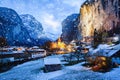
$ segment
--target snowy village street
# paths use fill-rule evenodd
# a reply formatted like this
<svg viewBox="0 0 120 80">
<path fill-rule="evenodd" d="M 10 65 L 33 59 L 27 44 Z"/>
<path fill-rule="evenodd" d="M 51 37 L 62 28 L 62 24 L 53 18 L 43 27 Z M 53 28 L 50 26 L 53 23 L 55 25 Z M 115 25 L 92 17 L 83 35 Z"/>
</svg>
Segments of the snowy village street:
<svg viewBox="0 0 120 80">
<path fill-rule="evenodd" d="M 41 58 L 41 59 L 33 61 L 27 62 L 17 66 L 6 72 L 0 74 L 0 80 L 118 80 L 120 75 L 120 67 L 116 68 L 113 68 L 110 72 L 102 73 L 98 72 L 94 72 L 88 68 L 81 66 L 81 64 L 85 63 L 83 62 L 79 63 L 75 65 L 69 66 L 63 66 L 62 70 L 55 71 L 46 73 L 45 74 L 41 68 L 43 68 L 44 64 L 43 62 L 43 58 Z M 60 57 L 58 58 L 62 59 L 61 56 L 62 55 L 57 55 L 53 56 L 48 56 L 51 57 Z"/>
</svg>

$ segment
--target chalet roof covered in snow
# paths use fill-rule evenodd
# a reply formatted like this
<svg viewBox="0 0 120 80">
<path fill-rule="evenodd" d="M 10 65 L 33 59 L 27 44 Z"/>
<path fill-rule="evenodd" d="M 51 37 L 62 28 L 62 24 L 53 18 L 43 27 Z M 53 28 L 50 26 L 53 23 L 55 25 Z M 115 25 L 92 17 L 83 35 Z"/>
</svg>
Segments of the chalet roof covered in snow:
<svg viewBox="0 0 120 80">
<path fill-rule="evenodd" d="M 34 46 L 31 48 L 40 48 L 38 46 Z"/>
<path fill-rule="evenodd" d="M 12 51 L 13 54 L 18 53 L 25 53 L 21 50 L 19 51 Z"/>
<path fill-rule="evenodd" d="M 57 64 L 61 64 L 60 59 L 58 58 L 44 58 L 44 64 L 47 65 Z"/>
<path fill-rule="evenodd" d="M 39 51 L 37 52 L 41 51 L 39 52 L 43 51 L 42 52 L 46 50 L 43 49 L 31 49 L 26 51 Z"/>
</svg>

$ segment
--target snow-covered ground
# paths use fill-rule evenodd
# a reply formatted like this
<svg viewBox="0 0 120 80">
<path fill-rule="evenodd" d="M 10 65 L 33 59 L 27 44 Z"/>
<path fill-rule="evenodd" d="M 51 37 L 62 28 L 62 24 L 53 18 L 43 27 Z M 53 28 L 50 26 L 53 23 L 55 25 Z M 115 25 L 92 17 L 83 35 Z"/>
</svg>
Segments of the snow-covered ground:
<svg viewBox="0 0 120 80">
<path fill-rule="evenodd" d="M 115 68 L 109 72 L 105 73 L 94 72 L 88 68 L 81 66 L 82 63 L 85 63 L 83 62 L 72 66 L 63 66 L 62 70 L 60 70 L 52 72 L 44 73 L 43 70 L 40 69 L 44 67 L 43 58 L 41 58 L 41 59 L 33 61 L 27 62 L 23 64 L 17 66 L 6 72 L 0 74 L 0 80 L 120 80 L 120 66 L 119 68 Z M 60 58 L 61 61 L 62 57 L 61 56 L 63 55 L 55 55 L 57 56 L 53 55 L 55 56 L 48 56 L 51 57 L 55 57 L 53 58 L 57 57 Z"/>
</svg>

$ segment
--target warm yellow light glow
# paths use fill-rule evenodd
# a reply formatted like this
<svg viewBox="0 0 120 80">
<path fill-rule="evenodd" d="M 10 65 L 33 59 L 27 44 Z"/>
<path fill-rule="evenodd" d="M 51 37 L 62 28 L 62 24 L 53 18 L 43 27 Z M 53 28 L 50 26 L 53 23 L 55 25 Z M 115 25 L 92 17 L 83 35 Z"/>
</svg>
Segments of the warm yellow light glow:
<svg viewBox="0 0 120 80">
<path fill-rule="evenodd" d="M 21 51 L 23 49 L 21 48 L 17 48 L 18 51 Z"/>
<path fill-rule="evenodd" d="M 55 53 L 62 54 L 72 52 L 75 50 L 73 49 L 72 45 L 67 45 L 63 42 L 62 42 L 60 38 L 59 38 L 57 42 L 53 42 L 51 43 L 50 48 L 51 50 L 55 50 L 56 48 L 57 52 Z"/>
</svg>

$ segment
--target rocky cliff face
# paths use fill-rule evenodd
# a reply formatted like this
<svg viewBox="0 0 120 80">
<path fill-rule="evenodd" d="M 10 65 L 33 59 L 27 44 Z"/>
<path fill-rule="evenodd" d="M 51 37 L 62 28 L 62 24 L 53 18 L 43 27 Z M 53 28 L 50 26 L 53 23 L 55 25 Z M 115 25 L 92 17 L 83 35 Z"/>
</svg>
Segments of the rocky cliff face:
<svg viewBox="0 0 120 80">
<path fill-rule="evenodd" d="M 73 14 L 69 16 L 62 22 L 62 36 L 61 34 L 62 41 L 66 42 L 67 43 L 68 43 L 73 40 L 76 40 L 78 37 L 79 32 L 78 27 L 77 27 L 79 23 L 79 18 L 78 20 L 79 14 Z"/>
<path fill-rule="evenodd" d="M 32 16 L 27 14 L 25 15 L 21 15 L 21 19 L 20 16 L 13 10 L 8 8 L 0 7 L 0 37 L 2 37 L 6 39 L 7 40 L 7 44 L 10 45 L 20 45 L 24 46 L 25 44 L 25 46 L 40 45 L 42 44 L 47 40 L 49 39 L 45 37 L 42 33 L 43 29 L 41 24 Z M 41 36 L 42 34 L 42 38 Z"/>
<path fill-rule="evenodd" d="M 82 6 L 80 10 L 80 15 L 81 13 L 80 19 L 79 30 L 80 30 L 83 37 L 92 36 L 94 35 L 94 31 L 96 28 L 96 30 L 101 32 L 106 30 L 107 31 L 111 31 L 115 32 L 113 30 L 118 27 L 118 24 L 120 20 L 119 18 L 120 16 L 120 10 L 119 5 L 120 7 L 120 1 L 118 0 L 87 0 Z"/>
<path fill-rule="evenodd" d="M 30 37 L 26 40 L 28 41 L 32 44 L 30 45 L 40 45 L 38 46 L 43 45 L 44 45 L 44 43 L 50 40 L 50 39 L 46 37 L 45 33 L 43 32 L 43 28 L 40 22 L 35 19 L 36 18 L 29 14 L 22 14 L 24 15 L 20 15 L 21 20 L 22 18 L 22 23 L 25 25 L 23 27 L 28 33 Z"/>
<path fill-rule="evenodd" d="M 22 18 L 22 23 L 25 25 L 23 27 L 27 30 L 31 38 L 32 37 L 34 39 L 38 39 L 41 34 L 42 34 L 43 30 L 41 23 L 36 20 L 32 15 L 28 14 L 22 14 L 24 15 L 20 15 L 21 20 Z"/>
<path fill-rule="evenodd" d="M 7 43 L 11 45 L 16 44 L 14 43 L 20 39 L 21 38 L 17 36 L 19 35 L 20 37 L 22 34 L 26 34 L 26 36 L 28 36 L 27 33 L 23 32 L 21 32 L 22 28 L 23 25 L 21 20 L 19 16 L 14 10 L 2 7 L 0 7 L 0 36 L 6 38 L 7 42 L 9 42 Z M 21 40 L 22 40 L 25 38 L 22 36 Z"/>
</svg>

